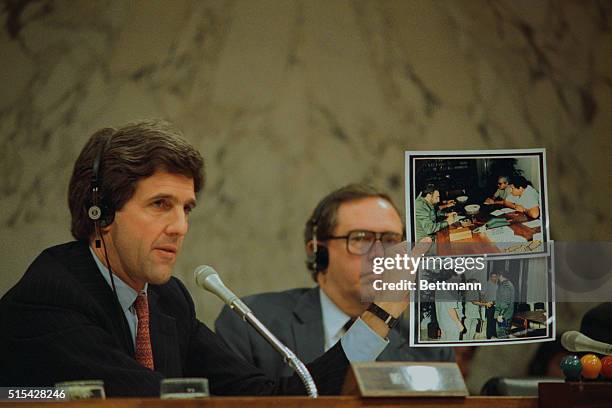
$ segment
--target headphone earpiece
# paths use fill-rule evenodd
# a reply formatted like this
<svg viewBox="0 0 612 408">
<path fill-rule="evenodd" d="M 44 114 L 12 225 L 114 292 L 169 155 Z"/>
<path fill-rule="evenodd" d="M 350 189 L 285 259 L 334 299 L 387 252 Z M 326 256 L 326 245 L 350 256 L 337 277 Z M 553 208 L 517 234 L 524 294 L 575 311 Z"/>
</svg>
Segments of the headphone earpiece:
<svg viewBox="0 0 612 408">
<path fill-rule="evenodd" d="M 96 226 L 101 228 L 109 226 L 114 220 L 114 212 L 104 201 L 99 199 L 99 190 L 102 185 L 102 177 L 101 170 L 102 159 L 104 154 L 108 148 L 112 135 L 111 133 L 107 138 L 103 146 L 97 153 L 92 166 L 92 179 L 91 183 L 92 193 L 92 197 L 91 206 L 87 209 L 88 216 L 96 225 Z"/>
<path fill-rule="evenodd" d="M 104 204 L 100 204 L 101 215 L 98 222 L 99 222 L 99 226 L 102 228 L 106 227 L 112 224 L 114 220 L 115 212 L 108 207 L 108 206 Z"/>
<path fill-rule="evenodd" d="M 316 248 L 315 258 L 314 262 L 315 262 L 314 268 L 316 272 L 322 272 L 326 270 L 329 264 L 329 252 L 327 247 L 322 245 L 317 245 Z"/>
<path fill-rule="evenodd" d="M 318 273 L 326 270 L 329 264 L 329 252 L 326 246 L 319 244 L 317 232 L 318 226 L 322 212 L 328 200 L 324 200 L 315 210 L 311 220 L 312 228 L 312 240 L 313 248 L 312 253 L 307 256 L 307 265 L 314 275 Z"/>
</svg>

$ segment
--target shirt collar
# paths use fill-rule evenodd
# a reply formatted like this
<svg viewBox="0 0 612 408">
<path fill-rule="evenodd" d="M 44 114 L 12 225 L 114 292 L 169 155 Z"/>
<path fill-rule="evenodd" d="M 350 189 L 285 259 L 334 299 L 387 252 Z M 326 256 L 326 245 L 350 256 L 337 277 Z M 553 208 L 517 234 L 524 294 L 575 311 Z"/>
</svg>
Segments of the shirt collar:
<svg viewBox="0 0 612 408">
<path fill-rule="evenodd" d="M 337 307 L 337 306 L 325 293 L 321 288 L 319 288 L 324 330 L 327 341 L 337 335 L 344 326 L 350 319 L 350 317 Z"/>
<path fill-rule="evenodd" d="M 113 279 L 115 286 L 118 299 L 124 313 L 132 306 L 139 293 L 118 277 L 117 275 L 113 274 Z M 108 268 L 100 261 L 90 245 L 89 249 L 97 265 L 100 272 L 105 280 L 112 289 L 112 284 L 111 282 Z M 147 293 L 148 284 L 147 282 L 141 292 Z"/>
</svg>

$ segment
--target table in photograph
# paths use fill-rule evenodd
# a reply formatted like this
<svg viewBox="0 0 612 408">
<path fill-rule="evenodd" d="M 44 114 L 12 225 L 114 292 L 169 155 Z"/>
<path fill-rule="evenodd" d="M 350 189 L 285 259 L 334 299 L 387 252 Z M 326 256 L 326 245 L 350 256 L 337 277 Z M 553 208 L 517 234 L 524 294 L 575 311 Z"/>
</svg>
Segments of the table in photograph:
<svg viewBox="0 0 612 408">
<path fill-rule="evenodd" d="M 500 253 L 501 251 L 497 245 L 489 239 L 485 232 L 479 233 L 474 233 L 475 229 L 486 224 L 486 222 L 493 218 L 490 212 L 503 207 L 496 205 L 481 205 L 481 211 L 473 216 L 467 215 L 463 210 L 463 206 L 458 207 L 456 212 L 460 215 L 466 215 L 467 219 L 471 217 L 472 221 L 471 225 L 467 226 L 472 232 L 472 237 L 466 239 L 450 241 L 450 232 L 462 227 L 458 222 L 441 230 L 436 233 L 437 255 L 443 256 L 454 255 L 465 255 L 495 253 Z M 528 218 L 523 214 L 514 212 L 503 215 L 505 217 L 498 217 L 505 219 L 510 223 L 509 226 L 516 235 L 524 237 L 528 241 L 532 241 L 534 234 L 541 232 L 541 227 L 531 228 L 524 225 Z"/>
</svg>

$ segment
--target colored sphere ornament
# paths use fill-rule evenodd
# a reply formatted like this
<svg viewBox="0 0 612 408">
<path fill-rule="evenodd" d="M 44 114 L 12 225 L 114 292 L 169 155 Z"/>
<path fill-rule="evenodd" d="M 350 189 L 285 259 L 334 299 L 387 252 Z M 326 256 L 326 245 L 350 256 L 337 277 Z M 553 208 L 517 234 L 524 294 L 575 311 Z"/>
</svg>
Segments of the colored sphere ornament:
<svg viewBox="0 0 612 408">
<path fill-rule="evenodd" d="M 580 360 L 582 364 L 582 376 L 587 379 L 596 379 L 601 371 L 602 367 L 602 363 L 596 355 L 592 354 L 585 354 Z"/>
<path fill-rule="evenodd" d="M 602 368 L 601 372 L 604 377 L 610 379 L 612 379 L 612 356 L 606 356 L 601 359 Z"/>
<path fill-rule="evenodd" d="M 575 355 L 567 355 L 561 360 L 560 367 L 563 371 L 567 379 L 576 381 L 580 379 L 580 375 L 582 371 L 582 364 L 579 358 Z"/>
</svg>

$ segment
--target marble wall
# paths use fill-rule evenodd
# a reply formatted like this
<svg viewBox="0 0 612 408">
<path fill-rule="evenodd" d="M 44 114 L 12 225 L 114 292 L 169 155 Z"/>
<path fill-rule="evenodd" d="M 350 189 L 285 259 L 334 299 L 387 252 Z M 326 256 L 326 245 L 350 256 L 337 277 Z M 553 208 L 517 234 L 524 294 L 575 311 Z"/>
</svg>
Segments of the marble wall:
<svg viewBox="0 0 612 408">
<path fill-rule="evenodd" d="M 72 164 L 87 137 L 97 128 L 148 117 L 163 117 L 176 122 L 207 160 L 208 178 L 201 205 L 193 215 L 190 233 L 176 271 L 193 292 L 201 319 L 211 323 L 221 303 L 194 287 L 191 275 L 196 264 L 213 264 L 237 293 L 244 294 L 310 284 L 303 262 L 301 233 L 306 217 L 323 194 L 350 181 L 367 181 L 389 190 L 399 203 L 403 202 L 403 150 L 547 147 L 551 228 L 555 240 L 610 240 L 612 229 L 610 211 L 612 176 L 610 137 L 612 130 L 612 3 L 608 1 L 350 1 L 346 0 L 170 1 L 42 1 L 7 2 L 2 13 L 0 90 L 0 225 L 2 229 L 0 294 L 14 284 L 34 256 L 44 247 L 70 239 L 66 192 Z M 561 305 L 567 309 L 560 328 L 572 327 L 580 317 L 579 306 Z M 514 345 L 499 352 L 513 356 L 520 350 Z M 515 373 L 522 368 L 511 363 L 506 369 Z"/>
</svg>

